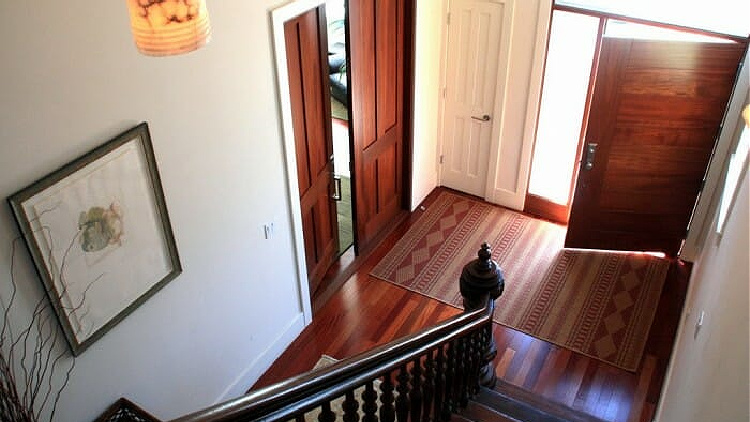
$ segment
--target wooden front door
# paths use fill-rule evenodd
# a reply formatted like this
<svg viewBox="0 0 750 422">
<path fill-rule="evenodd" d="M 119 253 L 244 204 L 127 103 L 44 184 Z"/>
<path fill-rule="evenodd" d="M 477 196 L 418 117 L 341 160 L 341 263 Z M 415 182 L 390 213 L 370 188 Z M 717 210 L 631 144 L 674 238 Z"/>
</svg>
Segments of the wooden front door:
<svg viewBox="0 0 750 422">
<path fill-rule="evenodd" d="M 335 259 L 338 246 L 338 236 L 335 205 L 332 201 L 332 190 L 333 168 L 330 100 L 329 95 L 325 6 L 320 6 L 284 23 L 292 116 L 295 140 L 297 168 L 307 271 L 311 294 L 315 292 L 325 273 Z"/>
<path fill-rule="evenodd" d="M 408 68 L 404 54 L 409 46 L 406 35 L 406 15 L 412 2 L 400 0 L 348 0 L 349 29 L 349 83 L 351 98 L 352 154 L 354 174 L 353 178 L 356 222 L 357 245 L 359 250 L 368 248 L 374 238 L 391 224 L 404 207 L 403 193 L 405 158 L 404 150 L 405 124 L 404 120 L 405 78 Z"/>
<path fill-rule="evenodd" d="M 580 171 L 572 207 L 565 246 L 575 248 L 647 251 L 660 251 L 672 256 L 676 255 L 684 238 L 732 89 L 745 46 L 734 42 L 720 43 L 661 41 L 604 38 L 602 45 Z"/>
</svg>

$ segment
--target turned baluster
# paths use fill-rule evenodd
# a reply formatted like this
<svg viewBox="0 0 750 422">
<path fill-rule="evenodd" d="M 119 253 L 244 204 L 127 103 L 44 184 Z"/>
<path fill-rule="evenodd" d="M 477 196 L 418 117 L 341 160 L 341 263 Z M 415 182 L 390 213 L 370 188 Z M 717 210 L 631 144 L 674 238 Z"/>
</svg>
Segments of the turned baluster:
<svg viewBox="0 0 750 422">
<path fill-rule="evenodd" d="M 361 422 L 378 422 L 378 419 L 376 415 L 378 407 L 377 404 L 377 394 L 373 386 L 373 382 L 368 382 L 362 395 L 363 404 L 362 408 L 364 415 Z"/>
<path fill-rule="evenodd" d="M 439 346 L 436 351 L 435 377 L 434 400 L 434 420 L 436 421 L 441 418 L 443 406 L 443 402 L 445 395 L 445 361 L 444 348 L 443 346 Z"/>
<path fill-rule="evenodd" d="M 423 399 L 423 405 L 422 418 L 421 422 L 430 422 L 430 419 L 434 396 L 435 380 L 434 365 L 435 367 L 433 351 L 429 351 L 425 357 L 424 366 L 424 370 L 423 391 L 422 395 Z"/>
<path fill-rule="evenodd" d="M 441 416 L 443 421 L 448 421 L 451 419 L 451 415 L 455 409 L 454 395 L 455 387 L 456 348 L 455 342 L 450 342 L 447 347 L 446 353 L 445 370 L 445 384 L 443 404 Z"/>
<path fill-rule="evenodd" d="M 460 279 L 460 289 L 463 299 L 463 304 L 466 311 L 472 311 L 483 307 L 487 298 L 494 301 L 502 294 L 504 287 L 504 276 L 502 271 L 491 258 L 491 247 L 485 242 L 478 253 L 478 259 L 471 262 L 464 267 Z M 492 333 L 492 324 L 487 327 L 489 334 L 488 341 L 483 346 L 480 374 L 480 384 L 490 388 L 494 387 L 497 379 L 493 363 L 497 353 L 495 342 Z"/>
<path fill-rule="evenodd" d="M 406 364 L 404 364 L 400 369 L 399 373 L 396 378 L 398 382 L 397 390 L 399 394 L 396 400 L 396 418 L 398 422 L 407 422 L 409 411 L 409 379 L 410 379 Z"/>
<path fill-rule="evenodd" d="M 335 422 L 336 418 L 335 412 L 334 414 L 331 409 L 330 403 L 331 402 L 327 401 L 321 404 L 321 411 L 318 417 L 318 422 Z"/>
<path fill-rule="evenodd" d="M 422 389 L 422 367 L 421 358 L 417 358 L 413 363 L 411 374 L 411 390 L 409 395 L 410 407 L 410 421 L 419 422 L 421 419 L 423 394 Z"/>
<path fill-rule="evenodd" d="M 470 366 L 468 384 L 468 391 L 470 396 L 475 396 L 479 390 L 479 375 L 481 360 L 482 330 L 475 330 L 469 337 L 469 350 Z"/>
<path fill-rule="evenodd" d="M 344 412 L 343 417 L 344 422 L 359 422 L 359 416 L 358 412 L 359 404 L 356 398 L 353 389 L 345 393 L 345 399 L 342 405 L 342 408 Z"/>
<path fill-rule="evenodd" d="M 468 404 L 468 374 L 470 366 L 468 350 L 468 337 L 463 337 L 458 340 L 458 351 L 456 393 L 456 404 L 462 408 L 465 408 Z"/>
<path fill-rule="evenodd" d="M 395 418 L 394 397 L 393 392 L 394 388 L 391 377 L 391 373 L 386 373 L 380 387 L 381 391 L 380 402 L 381 402 L 380 411 L 380 422 L 393 422 Z"/>
<path fill-rule="evenodd" d="M 484 341 L 482 355 L 482 364 L 479 371 L 480 385 L 490 388 L 494 388 L 497 378 L 493 362 L 497 355 L 497 349 L 492 330 L 492 326 L 487 326 L 483 329 L 484 333 Z"/>
</svg>

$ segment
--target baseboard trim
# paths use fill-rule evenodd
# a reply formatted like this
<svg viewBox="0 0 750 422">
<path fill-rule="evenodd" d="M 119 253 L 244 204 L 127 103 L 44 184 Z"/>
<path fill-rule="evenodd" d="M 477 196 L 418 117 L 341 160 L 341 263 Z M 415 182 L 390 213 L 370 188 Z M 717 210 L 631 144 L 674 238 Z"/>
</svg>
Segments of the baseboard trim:
<svg viewBox="0 0 750 422">
<path fill-rule="evenodd" d="M 499 188 L 495 188 L 489 197 L 485 199 L 486 201 L 518 211 L 523 211 L 526 196 L 525 193 L 514 192 Z"/>
<path fill-rule="evenodd" d="M 299 313 L 294 318 L 274 341 L 270 345 L 266 350 L 256 357 L 246 369 L 242 371 L 238 377 L 217 397 L 213 404 L 217 404 L 243 395 L 260 377 L 299 335 L 305 327 L 304 317 L 304 313 Z"/>
</svg>

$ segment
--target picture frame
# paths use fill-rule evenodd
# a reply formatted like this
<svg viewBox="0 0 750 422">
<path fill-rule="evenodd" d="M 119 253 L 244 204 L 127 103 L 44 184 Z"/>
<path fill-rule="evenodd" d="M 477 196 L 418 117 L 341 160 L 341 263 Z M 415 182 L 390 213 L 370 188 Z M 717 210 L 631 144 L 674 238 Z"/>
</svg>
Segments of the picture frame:
<svg viewBox="0 0 750 422">
<path fill-rule="evenodd" d="M 42 283 L 74 355 L 79 355 L 139 306 L 182 272 L 179 256 L 167 209 L 147 122 L 142 122 L 9 197 L 8 201 Z"/>
<path fill-rule="evenodd" d="M 112 405 L 101 415 L 93 422 L 159 422 L 159 419 L 152 415 L 136 404 L 129 400 L 123 397 L 118 400 Z"/>
</svg>

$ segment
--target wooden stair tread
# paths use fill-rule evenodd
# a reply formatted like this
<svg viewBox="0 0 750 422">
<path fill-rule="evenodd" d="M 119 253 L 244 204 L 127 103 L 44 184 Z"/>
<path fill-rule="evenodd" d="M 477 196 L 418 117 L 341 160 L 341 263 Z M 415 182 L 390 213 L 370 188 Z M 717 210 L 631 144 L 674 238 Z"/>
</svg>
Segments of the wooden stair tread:
<svg viewBox="0 0 750 422">
<path fill-rule="evenodd" d="M 491 417 L 483 416 L 485 417 L 477 418 L 473 417 L 470 419 L 466 418 L 469 416 L 461 415 L 453 415 L 450 422 L 520 422 L 513 419 L 509 419 L 499 414 L 496 414 Z"/>
<path fill-rule="evenodd" d="M 462 415 L 470 420 L 496 422 L 603 422 L 602 420 L 554 402 L 510 384 L 500 381 L 494 390 L 482 388 L 479 393 L 470 403 Z M 494 419 L 494 414 L 505 419 Z"/>
<path fill-rule="evenodd" d="M 451 420 L 451 422 L 456 422 L 454 421 L 462 422 L 466 421 L 473 422 L 524 422 L 526 421 L 521 421 L 502 414 L 491 408 L 481 403 L 474 401 L 470 401 L 466 409 L 465 409 L 458 415 L 454 415 Z"/>
</svg>

